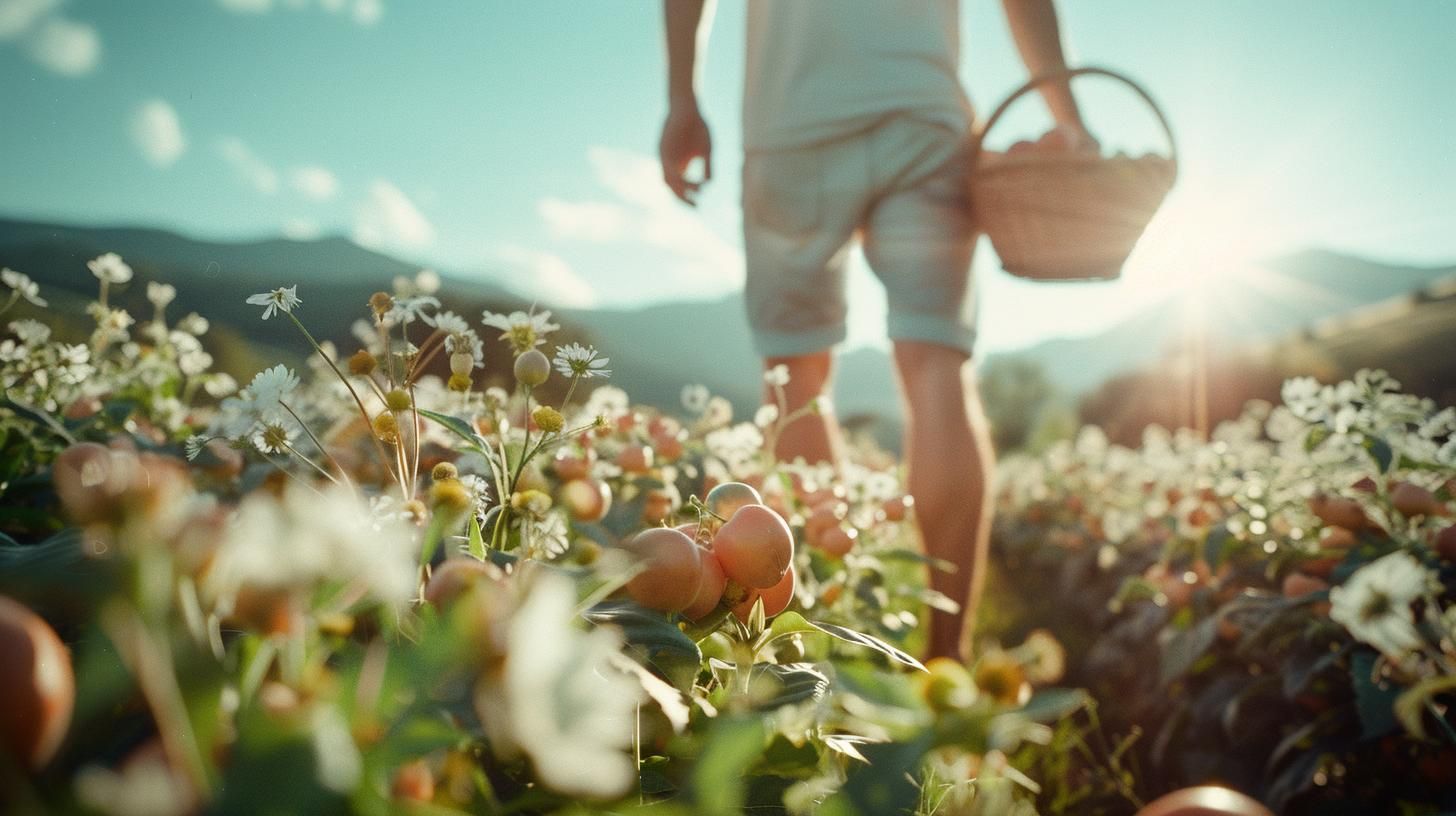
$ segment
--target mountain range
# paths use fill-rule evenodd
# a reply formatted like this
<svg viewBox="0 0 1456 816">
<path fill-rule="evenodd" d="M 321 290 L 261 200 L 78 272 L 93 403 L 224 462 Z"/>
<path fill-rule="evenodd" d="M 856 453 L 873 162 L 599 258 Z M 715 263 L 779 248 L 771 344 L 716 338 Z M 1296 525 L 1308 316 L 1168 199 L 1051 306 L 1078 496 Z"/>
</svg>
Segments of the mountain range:
<svg viewBox="0 0 1456 816">
<path fill-rule="evenodd" d="M 284 352 L 304 352 L 304 342 L 284 327 L 260 324 L 258 308 L 244 304 L 246 296 L 282 285 L 298 284 L 309 326 L 318 336 L 344 340 L 372 292 L 388 288 L 395 276 L 412 276 L 421 266 L 367 249 L 339 236 L 308 240 L 273 239 L 247 242 L 202 242 L 160 229 L 66 225 L 0 218 L 0 263 L 32 276 L 59 310 L 79 310 L 94 294 L 96 285 L 84 262 L 106 251 L 117 252 L 136 270 L 138 281 L 117 296 L 139 313 L 146 313 L 143 281 L 158 280 L 175 285 L 179 291 L 172 315 L 197 310 L 229 335 Z M 752 350 L 739 296 L 715 300 L 658 304 L 630 310 L 557 310 L 566 337 L 591 341 L 611 357 L 614 381 L 641 402 L 674 409 L 684 385 L 699 382 L 748 413 L 759 399 L 759 363 Z M 1301 332 L 1322 321 L 1456 276 L 1456 266 L 1420 268 L 1393 265 L 1323 250 L 1307 250 L 1266 262 L 1269 279 L 1280 283 L 1209 316 L 1212 343 L 1269 341 Z M 1110 329 L 1088 337 L 1051 340 L 1001 357 L 1026 359 L 1040 367 L 1056 388 L 1070 397 L 1086 393 L 1114 375 L 1152 364 L 1177 340 L 1184 316 L 1161 304 L 1147 308 Z M 859 348 L 839 355 L 835 397 L 841 415 L 872 414 L 898 425 L 899 408 L 889 356 L 878 348 Z M 482 307 L 498 310 L 526 308 L 530 302 L 514 293 L 511 281 L 441 270 L 445 305 L 473 319 Z"/>
</svg>

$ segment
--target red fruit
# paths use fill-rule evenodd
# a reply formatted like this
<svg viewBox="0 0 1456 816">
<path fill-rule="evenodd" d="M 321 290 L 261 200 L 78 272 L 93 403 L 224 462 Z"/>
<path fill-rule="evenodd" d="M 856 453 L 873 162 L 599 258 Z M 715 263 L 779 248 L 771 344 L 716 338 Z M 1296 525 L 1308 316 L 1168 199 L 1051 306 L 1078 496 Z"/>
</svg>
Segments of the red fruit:
<svg viewBox="0 0 1456 816">
<path fill-rule="evenodd" d="M 75 682 L 69 653 L 54 631 L 44 620 L 16 601 L 0 596 L 0 701 L 0 748 L 34 770 L 41 768 L 52 758 L 64 737 L 71 718 L 75 700 Z"/>
<path fill-rule="evenodd" d="M 887 520 L 893 522 L 903 521 L 906 517 L 908 510 L 914 505 L 914 498 L 908 494 L 886 500 L 882 505 L 882 510 Z"/>
<path fill-rule="evenodd" d="M 834 499 L 831 499 L 815 506 L 805 523 L 804 537 L 812 545 L 817 545 L 819 537 L 832 528 L 837 527 L 847 514 L 849 508 L 844 503 Z"/>
<path fill-rule="evenodd" d="M 616 463 L 624 472 L 639 475 L 648 473 L 653 466 L 654 456 L 652 448 L 639 444 L 633 444 L 625 447 L 619 452 L 616 458 Z"/>
<path fill-rule="evenodd" d="M 582 453 L 569 449 L 564 449 L 557 452 L 553 460 L 552 467 L 558 478 L 564 481 L 587 478 L 590 474 L 591 464 L 595 457 L 594 453 L 589 449 Z"/>
<path fill-rule="evenodd" d="M 858 530 L 840 525 L 835 525 L 823 533 L 816 543 L 816 547 L 832 558 L 842 558 L 851 551 L 858 537 Z"/>
<path fill-rule="evenodd" d="M 761 589 L 772 587 L 779 583 L 790 566 L 793 555 L 793 539 L 789 527 L 779 515 L 763 505 L 749 504 L 738 509 L 716 534 L 712 546 L 728 578 L 745 587 Z"/>
<path fill-rule="evenodd" d="M 567 482 L 560 487 L 560 500 L 575 521 L 591 523 L 599 521 L 605 517 L 611 506 L 612 495 L 609 486 L 600 480 L 589 478 L 579 478 Z"/>
<path fill-rule="evenodd" d="M 677 525 L 673 528 L 682 532 L 696 542 L 699 531 L 699 522 L 688 522 L 686 523 Z M 706 540 L 703 544 L 707 544 Z"/>
<path fill-rule="evenodd" d="M 1433 549 L 1440 558 L 1449 562 L 1456 562 L 1456 526 L 1449 526 L 1439 532 L 1435 537 L 1433 543 Z"/>
<path fill-rule="evenodd" d="M 796 573 L 791 564 L 778 583 L 766 589 L 750 591 L 744 601 L 733 607 L 733 613 L 740 621 L 747 622 L 755 601 L 761 597 L 763 601 L 765 618 L 771 618 L 784 611 L 793 598 L 796 584 Z"/>
<path fill-rule="evenodd" d="M 1447 514 L 1446 508 L 1431 491 L 1407 482 L 1399 482 L 1393 486 L 1390 492 L 1390 501 L 1398 512 L 1407 517 L 1432 516 L 1443 516 Z"/>
<path fill-rule="evenodd" d="M 420 801 L 432 801 L 435 794 L 435 784 L 433 774 L 424 760 L 417 760 L 401 766 L 395 772 L 391 790 L 393 796 L 397 799 Z"/>
<path fill-rule="evenodd" d="M 1329 589 L 1329 584 L 1322 579 L 1301 573 L 1295 572 L 1286 576 L 1282 584 L 1282 591 L 1285 597 L 1291 599 L 1304 597 L 1313 593 Z"/>
<path fill-rule="evenodd" d="M 1327 550 L 1345 551 L 1355 546 L 1357 542 L 1353 533 L 1345 528 L 1337 526 L 1327 526 L 1320 531 L 1320 545 L 1322 549 Z"/>
<path fill-rule="evenodd" d="M 749 504 L 762 504 L 762 498 L 758 490 L 751 486 L 742 482 L 726 482 L 713 487 L 707 494 L 704 503 L 711 512 L 727 520 L 740 508 Z"/>
<path fill-rule="evenodd" d="M 700 553 L 702 565 L 702 575 L 697 595 L 692 604 L 681 612 L 685 618 L 696 621 L 711 613 L 718 605 L 723 593 L 727 579 L 719 562 L 711 550 L 705 550 Z"/>
<path fill-rule="evenodd" d="M 1321 493 L 1309 499 L 1309 508 L 1326 525 L 1339 526 L 1351 530 L 1359 530 L 1366 526 L 1368 522 L 1363 509 L 1359 503 L 1353 500 Z"/>
<path fill-rule="evenodd" d="M 643 565 L 643 570 L 630 580 L 626 588 L 629 595 L 641 606 L 666 612 L 679 612 L 689 607 L 695 601 L 703 579 L 703 569 L 700 549 L 689 536 L 674 528 L 652 528 L 642 532 L 621 545 Z"/>
<path fill-rule="evenodd" d="M 452 601 L 479 583 L 493 579 L 492 571 L 486 564 L 471 557 L 454 557 L 446 560 L 434 570 L 424 589 L 424 599 L 429 603 L 439 607 Z"/>
</svg>

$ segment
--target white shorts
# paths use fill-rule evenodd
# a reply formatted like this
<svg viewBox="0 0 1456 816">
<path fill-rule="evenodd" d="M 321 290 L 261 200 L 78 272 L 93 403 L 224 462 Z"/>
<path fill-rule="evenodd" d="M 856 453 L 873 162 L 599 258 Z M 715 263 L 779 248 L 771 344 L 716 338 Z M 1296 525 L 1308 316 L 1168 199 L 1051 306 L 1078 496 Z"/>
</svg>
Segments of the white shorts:
<svg viewBox="0 0 1456 816">
<path fill-rule="evenodd" d="M 975 300 L 969 271 L 977 233 L 971 218 L 966 181 L 969 157 L 967 139 L 946 125 L 899 114 L 851 137 L 799 149 L 746 153 L 743 171 L 743 202 L 746 269 L 746 305 L 757 351 L 765 357 L 804 355 L 828 349 L 846 338 L 846 262 L 852 241 L 859 236 L 869 266 L 887 289 L 888 333 L 892 339 L 924 341 L 971 352 L 975 337 Z"/>
</svg>

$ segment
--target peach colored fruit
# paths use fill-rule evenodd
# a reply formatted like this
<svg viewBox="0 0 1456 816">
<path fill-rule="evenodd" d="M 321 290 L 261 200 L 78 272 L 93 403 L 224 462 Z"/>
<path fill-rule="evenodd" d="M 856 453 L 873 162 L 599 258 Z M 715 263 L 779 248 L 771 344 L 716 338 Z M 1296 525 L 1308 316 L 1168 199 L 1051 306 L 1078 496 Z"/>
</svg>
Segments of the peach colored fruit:
<svg viewBox="0 0 1456 816">
<path fill-rule="evenodd" d="M 914 505 L 914 499 L 909 494 L 885 500 L 882 505 L 882 510 L 887 521 L 896 522 L 902 521 L 906 518 L 908 510 Z"/>
<path fill-rule="evenodd" d="M 1230 789 L 1216 786 L 1197 786 L 1174 791 L 1154 801 L 1137 812 L 1136 816 L 1273 816 L 1272 812 L 1257 801 L 1246 795 Z"/>
<path fill-rule="evenodd" d="M 665 612 L 679 612 L 694 604 L 701 584 L 703 570 L 700 549 L 689 536 L 674 528 L 653 528 L 644 531 L 620 545 L 644 565 L 644 569 L 630 580 L 626 588 L 629 595 L 641 606 Z"/>
<path fill-rule="evenodd" d="M 739 508 L 715 535 L 712 546 L 727 576 L 732 580 L 750 589 L 762 589 L 776 586 L 789 568 L 793 555 L 793 539 L 789 527 L 779 515 L 763 505 L 748 504 Z"/>
<path fill-rule="evenodd" d="M 1309 498 L 1309 508 L 1324 524 L 1343 527 L 1350 530 L 1357 530 L 1366 526 L 1367 520 L 1363 509 L 1359 503 L 1350 499 L 1322 494 Z"/>
<path fill-rule="evenodd" d="M 848 506 L 834 498 L 816 505 L 805 522 L 804 537 L 812 545 L 817 545 L 819 537 L 832 528 L 837 526 L 846 517 Z"/>
<path fill-rule="evenodd" d="M 591 523 L 599 521 L 605 517 L 611 506 L 612 495 L 608 484 L 593 478 L 580 478 L 565 482 L 560 489 L 560 500 L 575 521 Z"/>
<path fill-rule="evenodd" d="M 702 550 L 700 553 L 702 565 L 702 576 L 697 595 L 692 604 L 681 612 L 688 620 L 699 620 L 713 611 L 718 605 L 723 593 L 727 579 L 720 564 L 711 550 Z"/>
<path fill-rule="evenodd" d="M 624 472 L 639 475 L 645 474 L 651 470 L 654 460 L 654 453 L 651 447 L 639 444 L 632 444 L 623 448 L 616 457 L 616 463 Z"/>
<path fill-rule="evenodd" d="M 755 602 L 758 598 L 763 597 L 765 619 L 774 617 L 785 610 L 793 598 L 796 584 L 796 573 L 791 564 L 777 584 L 765 589 L 750 591 L 744 601 L 733 607 L 733 613 L 740 621 L 747 622 Z"/>
<path fill-rule="evenodd" d="M 1407 517 L 1432 516 L 1446 516 L 1446 509 L 1431 491 L 1407 482 L 1400 482 L 1391 487 L 1390 498 L 1392 504 L 1398 512 Z"/>
<path fill-rule="evenodd" d="M 564 449 L 557 452 L 553 460 L 552 467 L 558 478 L 564 481 L 587 478 L 590 474 L 591 464 L 595 457 L 590 448 L 584 452 L 568 449 Z"/>
<path fill-rule="evenodd" d="M 741 507 L 748 504 L 762 504 L 762 498 L 758 490 L 751 486 L 742 482 L 726 482 L 713 487 L 707 494 L 704 503 L 710 511 L 726 520 L 730 518 Z"/>
<path fill-rule="evenodd" d="M 16 601 L 0 596 L 0 701 L 0 748 L 33 769 L 39 769 L 50 761 L 64 737 L 71 718 L 75 700 L 75 681 L 69 653 L 52 628 L 40 617 Z"/>
<path fill-rule="evenodd" d="M 424 589 L 424 598 L 427 602 L 436 606 L 444 606 L 479 583 L 492 579 L 491 570 L 486 564 L 471 557 L 454 557 L 446 560 L 434 570 Z"/>
<path fill-rule="evenodd" d="M 1298 572 L 1286 576 L 1282 583 L 1282 592 L 1286 598 L 1300 598 L 1310 594 L 1328 589 L 1329 585 L 1325 580 Z"/>
<path fill-rule="evenodd" d="M 435 784 L 433 776 L 425 760 L 415 760 L 399 767 L 395 772 L 391 788 L 391 792 L 394 798 L 399 799 L 426 802 L 433 800 L 435 793 Z"/>
<path fill-rule="evenodd" d="M 858 530 L 838 524 L 823 532 L 816 543 L 817 548 L 832 558 L 842 558 L 851 551 L 858 537 Z"/>
<path fill-rule="evenodd" d="M 660 524 L 667 520 L 674 510 L 673 494 L 665 489 L 655 488 L 647 490 L 644 497 L 643 516 L 644 521 L 652 525 Z"/>
</svg>

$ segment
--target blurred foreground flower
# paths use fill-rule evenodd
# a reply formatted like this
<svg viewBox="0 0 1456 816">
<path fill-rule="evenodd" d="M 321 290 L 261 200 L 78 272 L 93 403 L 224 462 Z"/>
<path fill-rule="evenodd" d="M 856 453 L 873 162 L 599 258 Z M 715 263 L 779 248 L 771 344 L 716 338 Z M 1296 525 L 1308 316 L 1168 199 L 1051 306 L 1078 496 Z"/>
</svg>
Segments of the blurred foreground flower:
<svg viewBox="0 0 1456 816">
<path fill-rule="evenodd" d="M 1393 660 L 1399 660 L 1410 651 L 1419 649 L 1423 641 L 1415 626 L 1411 603 L 1427 594 L 1432 578 L 1431 573 L 1407 552 L 1395 552 L 1383 557 L 1356 571 L 1346 583 L 1331 590 L 1331 618 L 1345 626 L 1354 637 L 1374 647 Z"/>
<path fill-rule="evenodd" d="M 579 797 L 609 798 L 625 794 L 635 781 L 636 771 L 627 750 L 631 746 L 636 708 L 644 698 L 640 684 L 612 666 L 623 644 L 620 632 L 602 627 L 583 632 L 576 626 L 576 597 L 572 581 L 558 575 L 536 573 L 509 625 L 503 668 L 485 676 L 476 691 L 475 706 L 498 754 L 525 753 L 543 783 L 562 793 Z"/>
</svg>

